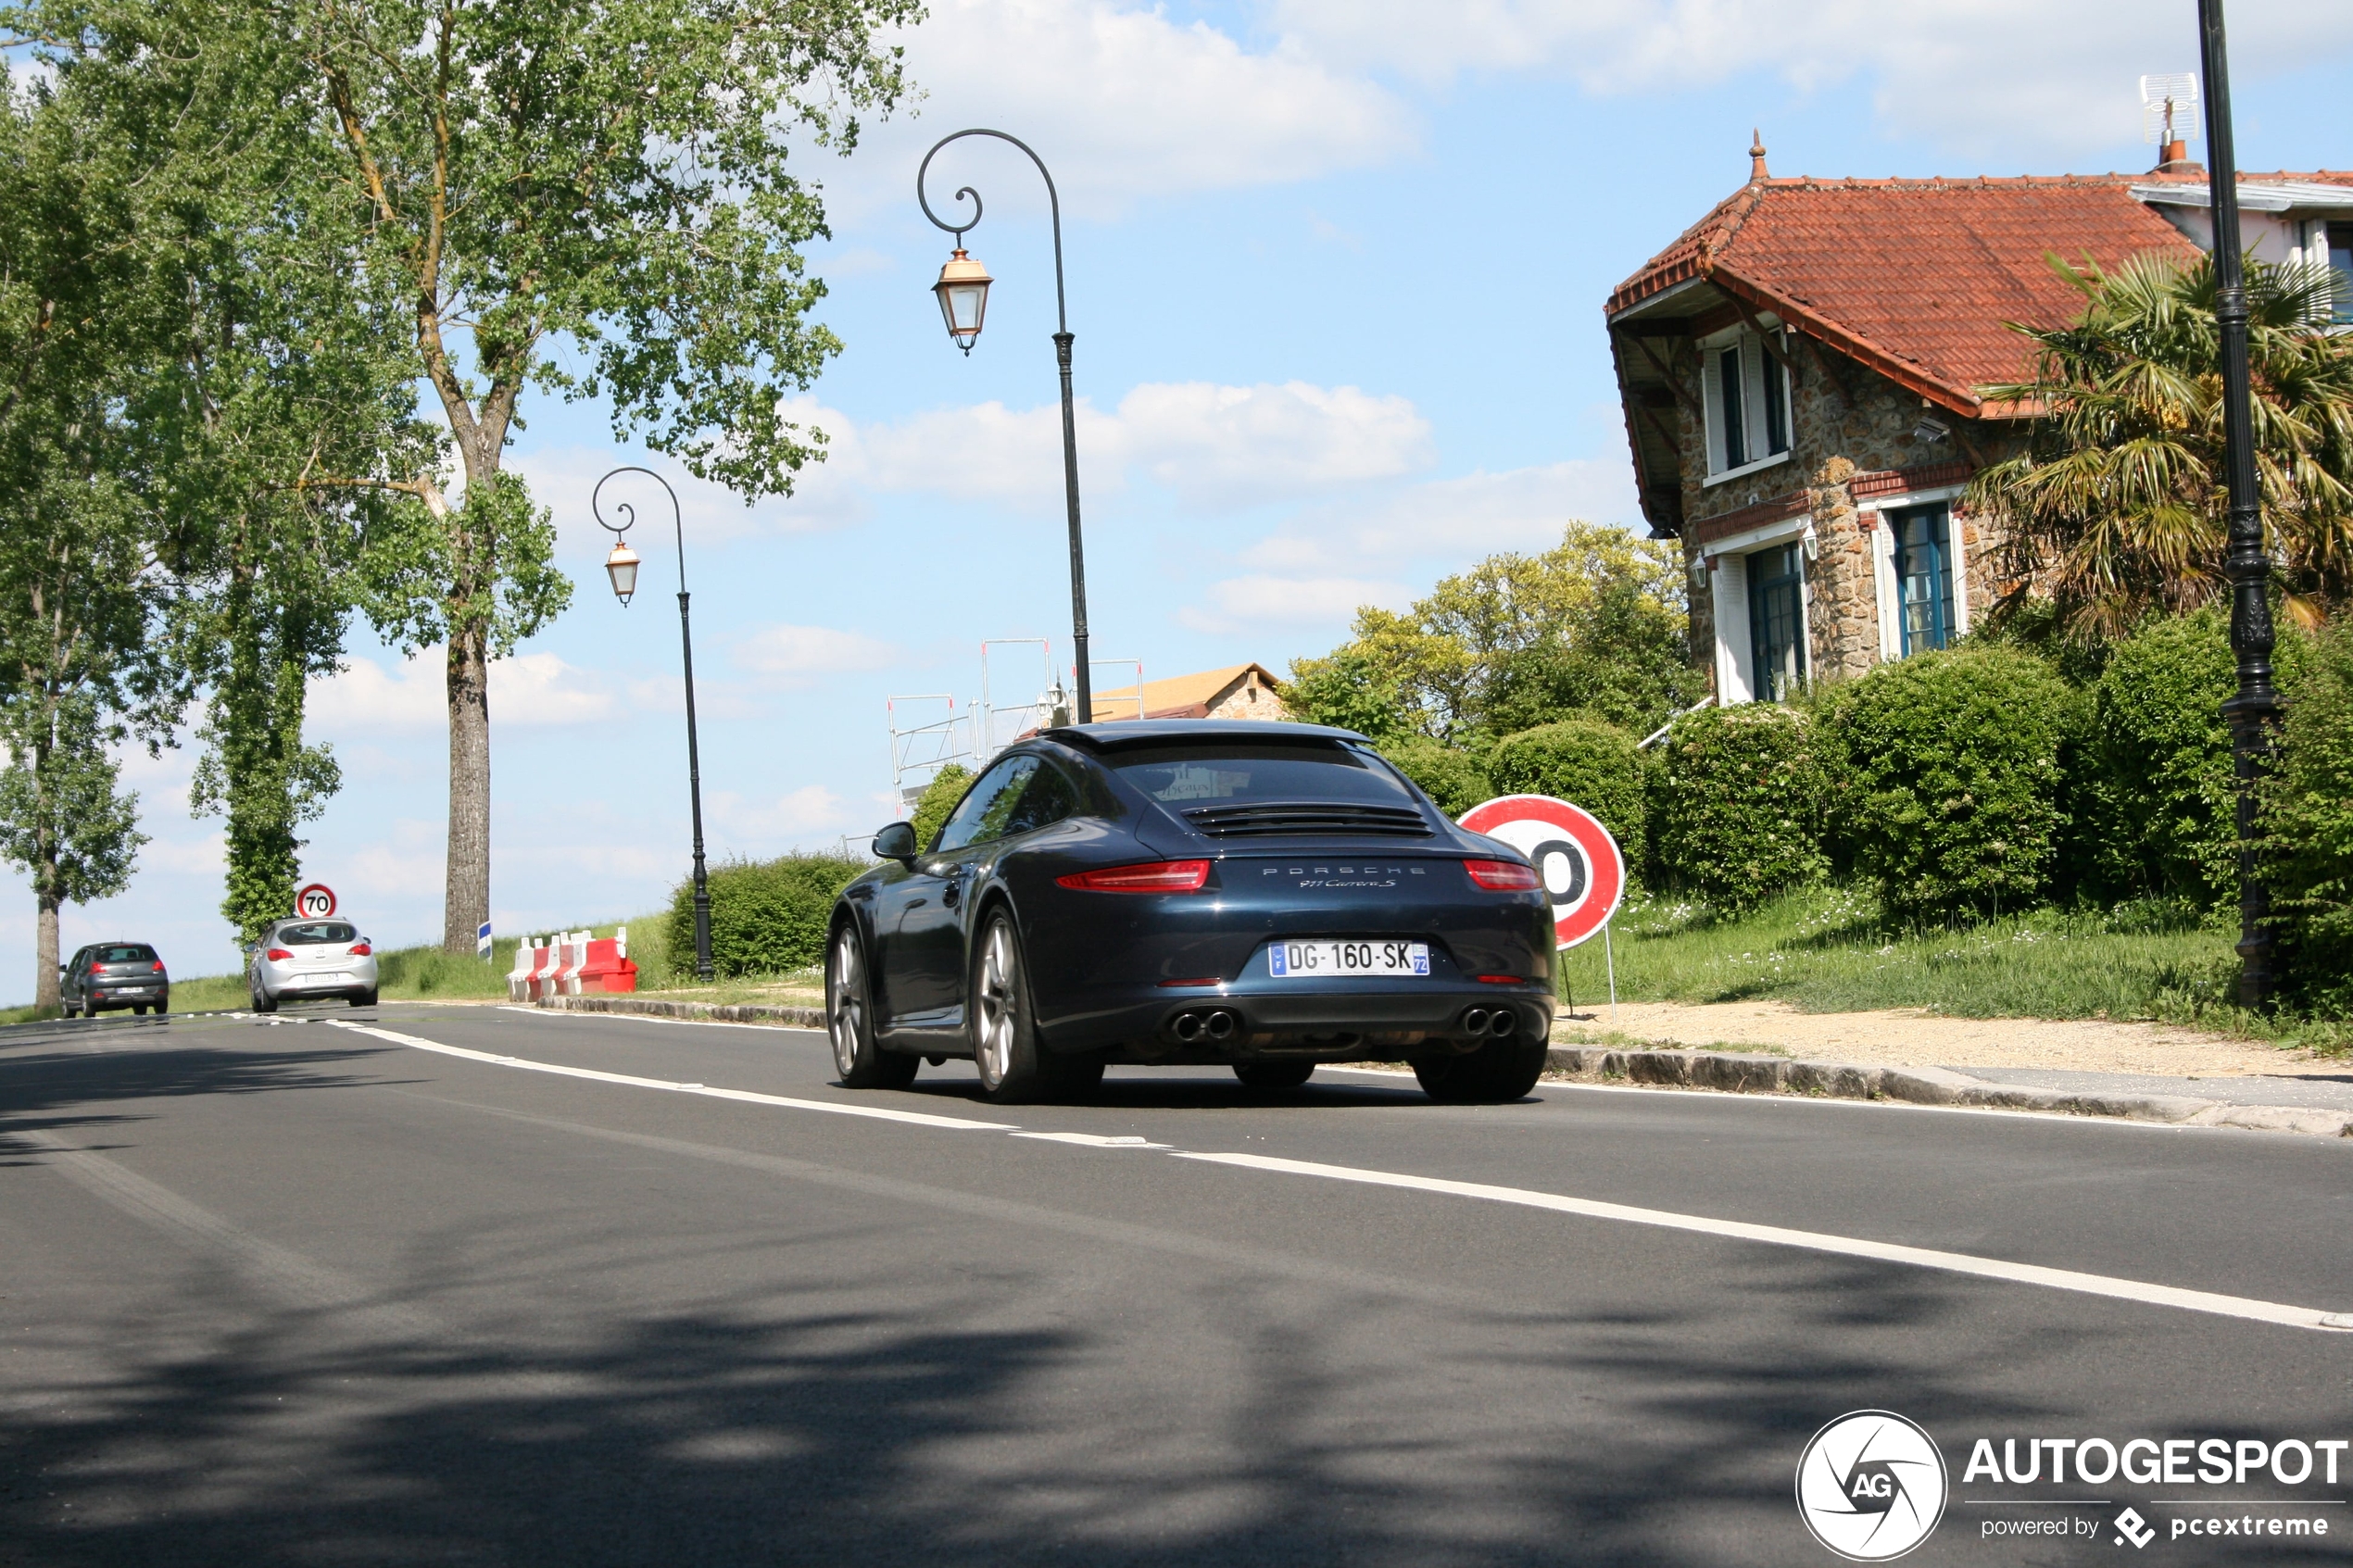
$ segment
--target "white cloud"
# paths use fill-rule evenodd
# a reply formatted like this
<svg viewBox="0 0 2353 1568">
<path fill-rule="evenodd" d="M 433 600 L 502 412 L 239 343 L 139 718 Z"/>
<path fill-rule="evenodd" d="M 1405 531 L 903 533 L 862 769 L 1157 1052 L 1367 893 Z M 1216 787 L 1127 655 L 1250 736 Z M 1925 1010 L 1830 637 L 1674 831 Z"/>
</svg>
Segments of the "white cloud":
<svg viewBox="0 0 2353 1568">
<path fill-rule="evenodd" d="M 738 794 L 724 791 L 711 796 L 707 805 L 715 830 L 731 847 L 749 852 L 773 852 L 799 840 L 833 835 L 852 825 L 848 801 L 828 787 L 812 784 L 766 800 L 749 799 Z"/>
<path fill-rule="evenodd" d="M 1310 508 L 1240 554 L 1243 563 L 1271 571 L 1330 570 L 1436 558 L 1461 561 L 1502 550 L 1541 550 L 1558 543 L 1564 526 L 1572 520 L 1629 523 L 1640 515 L 1626 464 L 1613 458 L 1572 460 L 1499 472 L 1478 472 L 1405 487 L 1372 507 Z"/>
<path fill-rule="evenodd" d="M 1082 400 L 1076 411 L 1082 483 L 1090 495 L 1123 488 L 1127 470 L 1139 470 L 1191 507 L 1212 509 L 1256 504 L 1410 473 L 1434 460 L 1429 423 L 1406 397 L 1295 381 L 1279 384 L 1144 383 L 1130 390 L 1111 415 Z M 1014 505 L 1051 506 L 1062 494 L 1060 410 L 1055 403 L 1018 411 L 992 403 L 927 412 L 897 425 L 867 427 L 858 433 L 862 479 L 883 490 L 929 490 Z"/>
<path fill-rule="evenodd" d="M 858 633 L 822 627 L 774 624 L 745 634 L 736 644 L 732 655 L 735 664 L 748 671 L 804 684 L 808 678 L 822 674 L 864 671 L 887 668 L 900 660 L 902 651 L 889 643 Z"/>
<path fill-rule="evenodd" d="M 439 729 L 447 726 L 444 650 L 435 646 L 392 667 L 365 657 L 354 658 L 341 673 L 312 677 L 308 696 L 306 730 L 313 734 L 350 734 L 386 730 Z M 491 667 L 489 706 L 493 727 L 558 725 L 603 721 L 618 711 L 611 694 L 597 684 L 597 677 L 547 652 L 534 652 L 494 662 Z"/>
<path fill-rule="evenodd" d="M 217 832 L 195 841 L 154 837 L 139 850 L 139 869 L 195 875 L 218 875 L 226 868 L 225 833 Z"/>
<path fill-rule="evenodd" d="M 1292 626 L 1345 624 L 1359 606 L 1370 604 L 1403 609 L 1416 596 L 1416 590 L 1403 583 L 1348 577 L 1287 577 L 1253 575 L 1220 581 L 1210 587 L 1210 607 L 1186 607 L 1176 613 L 1179 622 L 1200 632 L 1230 633 L 1271 625 Z"/>
<path fill-rule="evenodd" d="M 1861 75 L 1871 82 L 1876 109 L 1889 127 L 1960 151 L 2064 155 L 2138 141 L 2137 75 L 2150 69 L 2196 69 L 2196 22 L 2186 4 L 2153 12 L 2138 0 L 2085 0 L 2067 6 L 2029 0 L 1273 0 L 1269 17 L 1289 49 L 1337 69 L 1388 69 L 1433 87 L 1465 73 L 1535 69 L 1561 73 L 1599 96 L 1692 90 L 1754 69 L 1773 71 L 1802 91 L 1818 91 Z M 2281 0 L 2233 16 L 2233 59 L 2244 75 L 2287 68 L 2353 44 L 2353 10 L 2337 0 Z"/>
<path fill-rule="evenodd" d="M 1160 6 L 1138 7 L 1094 0 L 934 0 L 925 22 L 904 34 L 910 75 L 926 93 L 917 110 L 866 128 L 857 157 L 827 173 L 829 194 L 837 218 L 907 203 L 923 153 L 942 136 L 968 126 L 1011 125 L 1041 157 L 1058 182 L 1065 217 L 1114 217 L 1132 202 L 1189 192 L 1289 182 L 1342 169 L 1378 166 L 1415 147 L 1418 117 L 1389 91 L 1360 76 L 1336 71 L 1290 42 L 1253 51 L 1208 23 L 1173 21 Z M 993 213 L 1045 208 L 1043 184 L 1018 150 L 975 139 L 944 152 L 932 167 L 933 208 L 948 218 L 959 186 L 975 185 Z"/>
</svg>

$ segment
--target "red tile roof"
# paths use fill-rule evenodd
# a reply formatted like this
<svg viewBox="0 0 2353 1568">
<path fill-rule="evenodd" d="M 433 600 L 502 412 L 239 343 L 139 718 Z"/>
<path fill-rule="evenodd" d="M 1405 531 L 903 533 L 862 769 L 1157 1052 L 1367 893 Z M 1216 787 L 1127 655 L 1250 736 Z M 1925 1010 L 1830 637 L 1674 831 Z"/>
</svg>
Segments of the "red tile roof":
<svg viewBox="0 0 2353 1568">
<path fill-rule="evenodd" d="M 2024 380 L 2032 373 L 2027 346 L 2007 322 L 2057 326 L 2080 318 L 2082 299 L 2048 267 L 2047 254 L 2112 266 L 2133 255 L 2153 252 L 2187 261 L 2199 252 L 2176 228 L 2131 194 L 2129 186 L 2165 177 L 2111 175 L 1963 180 L 1757 180 L 1727 199 L 1614 292 L 1605 308 L 1612 318 L 1681 282 L 1701 277 L 1944 406 L 1970 417 L 1990 412 L 1974 389 L 1988 383 Z M 2292 178 L 2342 182 L 2346 175 L 2299 175 Z"/>
</svg>

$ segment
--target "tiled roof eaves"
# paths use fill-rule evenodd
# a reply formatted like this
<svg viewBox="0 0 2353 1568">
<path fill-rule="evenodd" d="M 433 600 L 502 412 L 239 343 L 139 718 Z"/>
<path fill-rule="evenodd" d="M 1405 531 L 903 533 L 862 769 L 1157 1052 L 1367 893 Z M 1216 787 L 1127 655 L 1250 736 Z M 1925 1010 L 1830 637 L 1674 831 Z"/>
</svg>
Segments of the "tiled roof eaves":
<svg viewBox="0 0 2353 1568">
<path fill-rule="evenodd" d="M 1915 362 L 1893 353 L 1850 329 L 1779 293 L 1722 266 L 1713 266 L 1707 273 L 1712 283 L 1755 307 L 1770 310 L 1785 323 L 1796 327 L 1905 387 L 1966 418 L 1979 418 L 1984 403 L 1972 390 L 1928 373 Z"/>
</svg>

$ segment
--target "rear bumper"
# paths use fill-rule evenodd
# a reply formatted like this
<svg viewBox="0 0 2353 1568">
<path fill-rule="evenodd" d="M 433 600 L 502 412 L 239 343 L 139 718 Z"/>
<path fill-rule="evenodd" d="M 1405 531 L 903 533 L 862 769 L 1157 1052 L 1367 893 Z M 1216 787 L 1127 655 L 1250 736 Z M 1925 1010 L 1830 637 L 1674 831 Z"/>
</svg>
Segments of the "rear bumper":
<svg viewBox="0 0 2353 1568">
<path fill-rule="evenodd" d="M 1465 1044 L 1493 1037 L 1496 1014 L 1508 1015 L 1518 1039 L 1548 1036 L 1554 1005 L 1548 983 L 1504 985 L 1453 982 L 1359 980 L 1340 985 L 1292 983 L 1155 989 L 1124 1003 L 1058 1020 L 1041 1034 L 1048 1048 L 1059 1054 L 1112 1050 L 1116 1060 L 1227 1061 L 1263 1056 L 1306 1057 L 1332 1060 L 1394 1058 L 1399 1052 L 1435 1043 Z M 1213 1012 L 1228 1016 L 1214 1033 L 1207 1025 Z"/>
<path fill-rule="evenodd" d="M 102 992 L 94 991 L 88 994 L 87 1006 L 92 1012 L 126 1010 L 143 1006 L 168 1007 L 170 989 L 168 984 L 148 988 L 137 987 L 109 987 Z"/>
</svg>

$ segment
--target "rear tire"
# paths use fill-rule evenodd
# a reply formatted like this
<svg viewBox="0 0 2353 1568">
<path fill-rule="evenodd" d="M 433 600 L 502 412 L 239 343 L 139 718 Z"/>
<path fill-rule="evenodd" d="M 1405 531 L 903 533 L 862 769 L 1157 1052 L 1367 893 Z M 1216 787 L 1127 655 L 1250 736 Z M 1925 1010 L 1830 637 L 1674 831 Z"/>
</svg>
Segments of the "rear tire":
<svg viewBox="0 0 2353 1568">
<path fill-rule="evenodd" d="M 1087 1066 L 1092 1064 L 1095 1083 L 1100 1081 L 1101 1058 L 1055 1058 L 1040 1050 L 1020 946 L 1012 916 L 1000 908 L 984 921 L 967 993 L 969 1029 L 984 1099 L 996 1104 L 1033 1103 L 1087 1086 Z"/>
<path fill-rule="evenodd" d="M 347 1001 L 352 1008 L 365 1008 L 377 1006 L 378 1000 L 378 991 L 374 987 L 366 991 L 351 996 Z"/>
<path fill-rule="evenodd" d="M 132 1010 L 135 1016 L 145 1016 L 149 1010 L 147 1004 L 133 1004 Z"/>
<path fill-rule="evenodd" d="M 1259 1090 L 1277 1090 L 1296 1088 L 1307 1083 L 1315 1068 L 1313 1062 L 1258 1061 L 1235 1063 L 1232 1070 L 1244 1087 Z"/>
<path fill-rule="evenodd" d="M 918 1057 L 883 1051 L 875 1041 L 871 999 L 862 945 L 855 925 L 846 922 L 837 932 L 830 946 L 826 972 L 827 1027 L 841 1084 L 851 1089 L 904 1089 L 913 1082 L 919 1064 Z"/>
<path fill-rule="evenodd" d="M 1513 1037 L 1490 1042 L 1474 1052 L 1416 1058 L 1413 1064 L 1417 1081 L 1433 1100 L 1446 1104 L 1501 1104 L 1524 1099 L 1532 1089 L 1546 1064 L 1547 1044 L 1543 1039 Z"/>
<path fill-rule="evenodd" d="M 256 987 L 251 994 L 252 1010 L 257 1013 L 266 1014 L 274 1013 L 278 1008 L 277 1000 L 263 990 Z"/>
</svg>

